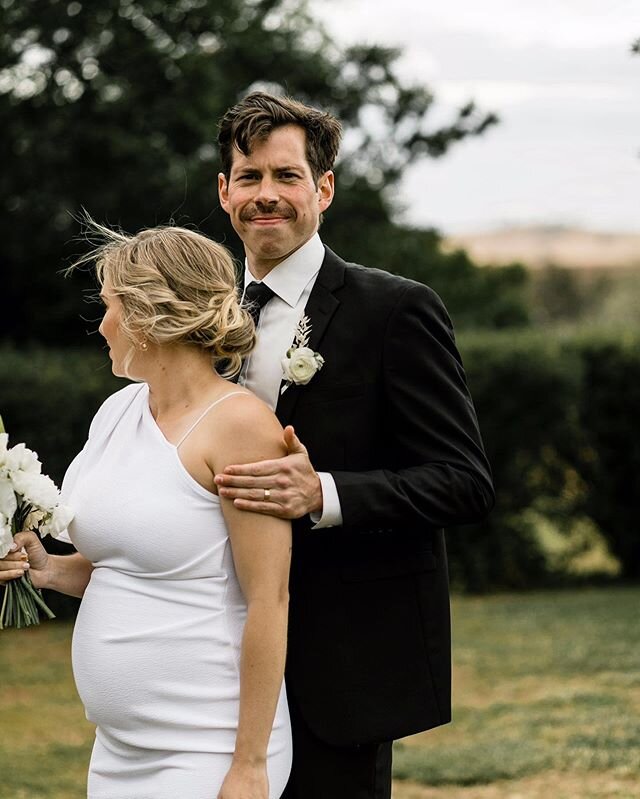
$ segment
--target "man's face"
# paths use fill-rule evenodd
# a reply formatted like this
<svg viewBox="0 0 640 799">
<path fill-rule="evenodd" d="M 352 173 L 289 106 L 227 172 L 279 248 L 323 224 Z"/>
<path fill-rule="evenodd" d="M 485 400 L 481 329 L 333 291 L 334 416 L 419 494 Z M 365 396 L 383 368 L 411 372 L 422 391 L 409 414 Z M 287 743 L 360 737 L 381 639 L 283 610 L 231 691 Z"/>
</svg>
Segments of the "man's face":
<svg viewBox="0 0 640 799">
<path fill-rule="evenodd" d="M 328 171 L 315 183 L 306 156 L 305 130 L 295 125 L 287 125 L 274 130 L 265 141 L 256 143 L 251 153 L 246 156 L 235 149 L 229 180 L 221 172 L 217 178 L 221 205 L 229 215 L 234 228 L 244 244 L 249 265 L 256 277 L 262 277 L 311 238 L 318 229 L 320 215 L 330 204 L 333 198 L 334 181 L 332 172 Z"/>
</svg>

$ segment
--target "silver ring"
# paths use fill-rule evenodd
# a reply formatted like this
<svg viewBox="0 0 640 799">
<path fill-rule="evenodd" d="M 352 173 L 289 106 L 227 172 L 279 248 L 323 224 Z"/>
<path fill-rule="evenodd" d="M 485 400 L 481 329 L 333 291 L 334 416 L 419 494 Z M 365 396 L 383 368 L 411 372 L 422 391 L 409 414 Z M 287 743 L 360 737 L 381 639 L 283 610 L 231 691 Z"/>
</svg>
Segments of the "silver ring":
<svg viewBox="0 0 640 799">
<path fill-rule="evenodd" d="M 263 488 L 264 494 L 264 501 L 269 501 L 270 499 L 270 490 L 269 488 L 265 488 L 264 490 Z"/>
</svg>

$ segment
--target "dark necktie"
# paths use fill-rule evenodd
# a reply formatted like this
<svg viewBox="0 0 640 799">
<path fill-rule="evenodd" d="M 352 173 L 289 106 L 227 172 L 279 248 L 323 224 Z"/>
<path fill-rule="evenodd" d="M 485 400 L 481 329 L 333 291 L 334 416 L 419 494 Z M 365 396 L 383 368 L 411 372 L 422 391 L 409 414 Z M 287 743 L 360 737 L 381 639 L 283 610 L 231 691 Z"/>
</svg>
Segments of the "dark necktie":
<svg viewBox="0 0 640 799">
<path fill-rule="evenodd" d="M 261 311 L 264 306 L 274 295 L 273 290 L 269 288 L 266 284 L 253 281 L 247 285 L 244 295 L 243 305 L 252 317 L 257 328 Z"/>
</svg>

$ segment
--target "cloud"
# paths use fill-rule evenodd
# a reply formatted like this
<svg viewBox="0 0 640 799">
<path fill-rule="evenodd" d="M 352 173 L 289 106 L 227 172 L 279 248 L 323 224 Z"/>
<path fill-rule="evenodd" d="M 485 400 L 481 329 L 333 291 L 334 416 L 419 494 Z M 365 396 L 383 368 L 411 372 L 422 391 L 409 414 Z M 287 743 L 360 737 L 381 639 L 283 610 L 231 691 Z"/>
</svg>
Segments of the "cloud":
<svg viewBox="0 0 640 799">
<path fill-rule="evenodd" d="M 615 45 L 628 39 L 632 31 L 640 30 L 640 9 L 636 0 L 563 0 L 562 4 L 554 0 L 452 0 L 431 7 L 422 0 L 394 0 L 392 14 L 385 5 L 374 11 L 371 0 L 313 0 L 312 7 L 317 16 L 333 26 L 337 39 L 365 38 L 419 47 L 425 36 L 436 36 L 453 31 L 489 36 L 496 42 L 519 46 L 535 43 L 545 43 L 567 49 L 576 49 Z"/>
<path fill-rule="evenodd" d="M 420 0 L 393 0 L 392 10 L 369 0 L 312 0 L 311 6 L 339 43 L 370 42 L 399 46 L 403 53 L 398 68 L 407 82 L 427 84 L 434 92 L 438 103 L 427 121 L 434 126 L 450 121 L 452 109 L 473 98 L 482 109 L 498 112 L 502 123 L 481 137 L 456 145 L 444 159 L 420 161 L 408 171 L 399 194 L 407 207 L 406 218 L 418 225 L 437 225 L 446 231 L 490 227 L 499 222 L 533 221 L 580 223 L 599 228 L 638 230 L 637 189 L 640 166 L 640 108 L 637 103 L 640 57 L 630 55 L 631 41 L 640 34 L 640 0 L 482 0 L 450 0 L 436 6 Z"/>
<path fill-rule="evenodd" d="M 502 111 L 508 106 L 547 103 L 559 103 L 578 104 L 594 102 L 635 102 L 636 94 L 631 88 L 611 82 L 588 83 L 562 82 L 530 82 L 514 80 L 445 80 L 437 83 L 437 96 L 440 101 L 457 107 L 472 97 L 482 106 Z"/>
</svg>

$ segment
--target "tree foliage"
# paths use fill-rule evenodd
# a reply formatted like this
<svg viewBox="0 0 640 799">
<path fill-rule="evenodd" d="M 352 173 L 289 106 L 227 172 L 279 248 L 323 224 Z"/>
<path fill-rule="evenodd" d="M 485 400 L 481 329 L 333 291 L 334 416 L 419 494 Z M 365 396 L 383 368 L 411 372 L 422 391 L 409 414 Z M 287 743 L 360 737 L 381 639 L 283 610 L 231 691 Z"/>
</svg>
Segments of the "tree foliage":
<svg viewBox="0 0 640 799">
<path fill-rule="evenodd" d="M 368 230 L 354 228 L 351 209 L 375 208 L 375 216 L 389 227 L 393 209 L 386 189 L 395 184 L 409 164 L 421 156 L 439 157 L 454 143 L 483 132 L 496 121 L 493 115 L 479 112 L 471 102 L 456 112 L 448 125 L 434 129 L 428 122 L 434 99 L 427 87 L 403 83 L 396 71 L 399 50 L 372 45 L 340 49 L 313 18 L 303 0 L 93 0 L 0 0 L 0 144 L 6 159 L 0 177 L 2 267 L 5 304 L 13 314 L 3 315 L 0 337 L 76 343 L 85 323 L 74 322 L 82 311 L 77 283 L 71 290 L 58 276 L 67 259 L 84 246 L 76 240 L 82 206 L 98 219 L 132 230 L 170 220 L 193 225 L 240 248 L 216 202 L 216 122 L 222 112 L 250 89 L 258 87 L 288 92 L 304 100 L 332 110 L 344 122 L 346 135 L 338 172 L 342 212 L 331 210 L 326 231 L 338 241 L 350 239 L 348 257 L 358 260 L 367 247 Z"/>
</svg>

